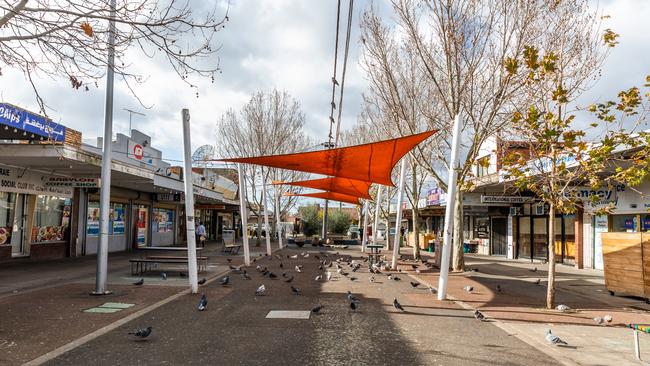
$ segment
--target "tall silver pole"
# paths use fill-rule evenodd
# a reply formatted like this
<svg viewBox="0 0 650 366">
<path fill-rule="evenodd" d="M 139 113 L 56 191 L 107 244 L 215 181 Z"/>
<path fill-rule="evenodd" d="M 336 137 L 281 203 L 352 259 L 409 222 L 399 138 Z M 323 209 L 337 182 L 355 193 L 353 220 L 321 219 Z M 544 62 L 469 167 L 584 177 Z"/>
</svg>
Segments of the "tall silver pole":
<svg viewBox="0 0 650 366">
<path fill-rule="evenodd" d="M 405 165 L 406 161 L 406 157 L 402 159 L 400 166 L 400 175 L 398 193 L 397 209 L 395 229 L 393 249 L 393 255 L 391 267 L 395 271 L 397 268 L 397 261 L 399 253 L 400 245 L 401 228 L 402 210 L 402 206 L 406 166 Z"/>
<path fill-rule="evenodd" d="M 191 146 L 190 129 L 190 117 L 188 109 L 182 109 L 182 120 L 184 152 L 184 179 L 185 201 L 185 212 L 187 239 L 188 261 L 188 277 L 192 293 L 198 293 L 198 288 L 197 258 L 196 249 L 196 237 L 195 228 L 194 205 L 193 183 L 192 174 Z"/>
<path fill-rule="evenodd" d="M 385 229 L 386 231 L 385 236 L 386 238 L 385 249 L 388 250 L 390 249 L 390 238 L 389 231 L 390 209 L 390 205 L 391 201 L 390 190 L 391 190 L 390 186 L 386 186 L 386 218 Z"/>
<path fill-rule="evenodd" d="M 272 254 L 271 244 L 270 237 L 270 230 L 268 214 L 267 197 L 267 191 L 266 182 L 264 179 L 262 183 L 263 185 L 262 189 L 263 199 L 264 219 L 265 229 L 265 233 L 266 233 L 265 237 L 266 241 L 267 253 L 270 257 Z"/>
<path fill-rule="evenodd" d="M 240 213 L 242 225 L 242 236 L 244 252 L 244 262 L 246 266 L 250 266 L 250 251 L 249 249 L 247 221 L 248 212 L 246 203 L 247 201 L 246 194 L 246 190 L 241 164 L 238 163 L 239 194 L 240 198 Z"/>
<path fill-rule="evenodd" d="M 374 222 L 372 230 L 372 241 L 375 246 L 377 243 L 378 237 L 377 232 L 378 234 L 379 215 L 380 213 L 381 203 L 382 185 L 378 185 L 378 187 L 376 197 L 374 218 Z M 384 235 L 388 236 L 388 232 Z M 388 226 L 385 228 L 388 229 Z"/>
<path fill-rule="evenodd" d="M 103 144 L 103 151 L 101 171 L 100 210 L 100 238 L 97 255 L 96 282 L 95 291 L 91 294 L 98 295 L 111 294 L 107 289 L 108 236 L 110 205 L 111 172 L 112 152 L 113 95 L 114 93 L 114 62 L 115 34 L 116 0 L 110 0 L 110 15 L 108 41 L 107 80 L 105 104 L 105 114 Z"/>
<path fill-rule="evenodd" d="M 327 240 L 328 222 L 328 212 L 329 200 L 325 200 L 322 230 L 322 236 L 323 244 L 326 244 Z"/>
<path fill-rule="evenodd" d="M 367 199 L 364 205 L 364 209 L 363 226 L 359 225 L 362 227 L 362 239 L 361 252 L 365 252 L 365 250 L 368 240 L 368 234 L 367 229 L 369 217 L 370 203 L 369 199 L 368 201 Z M 375 243 L 373 239 L 373 244 L 377 244 Z"/>
<path fill-rule="evenodd" d="M 276 217 L 277 223 L 278 243 L 279 249 L 283 249 L 282 236 L 281 211 L 280 210 L 281 189 L 279 186 L 278 189 L 276 196 Z"/>
<path fill-rule="evenodd" d="M 438 292 L 438 299 L 442 300 L 446 299 L 446 295 L 448 279 L 449 265 L 453 234 L 453 222 L 457 185 L 457 174 L 459 166 L 459 151 L 461 128 L 461 118 L 460 114 L 455 117 L 453 128 L 452 146 L 450 159 L 448 179 L 448 188 L 446 204 L 444 228 L 444 238 L 440 268 Z"/>
</svg>

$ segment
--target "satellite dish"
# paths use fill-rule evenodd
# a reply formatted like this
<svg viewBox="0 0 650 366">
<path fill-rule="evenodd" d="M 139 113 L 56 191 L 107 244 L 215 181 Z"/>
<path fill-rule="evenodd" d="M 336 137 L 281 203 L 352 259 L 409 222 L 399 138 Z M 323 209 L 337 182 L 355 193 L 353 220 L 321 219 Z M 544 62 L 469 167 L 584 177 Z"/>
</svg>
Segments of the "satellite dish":
<svg viewBox="0 0 650 366">
<path fill-rule="evenodd" d="M 213 160 L 215 153 L 215 147 L 212 145 L 204 145 L 195 150 L 195 151 L 192 155 L 192 161 L 194 166 L 201 167 L 207 167 L 213 164 L 212 158 Z"/>
</svg>

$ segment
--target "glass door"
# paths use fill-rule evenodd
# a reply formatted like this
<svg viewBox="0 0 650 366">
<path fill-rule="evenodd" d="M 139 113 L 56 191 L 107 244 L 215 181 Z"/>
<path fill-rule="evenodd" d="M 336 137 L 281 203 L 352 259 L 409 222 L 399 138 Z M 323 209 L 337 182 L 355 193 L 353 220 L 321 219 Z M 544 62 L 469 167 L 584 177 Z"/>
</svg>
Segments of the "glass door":
<svg viewBox="0 0 650 366">
<path fill-rule="evenodd" d="M 142 205 L 138 205 L 136 211 L 136 245 L 139 247 L 143 247 L 147 245 L 148 241 L 148 226 L 149 222 L 148 217 L 148 206 Z"/>
</svg>

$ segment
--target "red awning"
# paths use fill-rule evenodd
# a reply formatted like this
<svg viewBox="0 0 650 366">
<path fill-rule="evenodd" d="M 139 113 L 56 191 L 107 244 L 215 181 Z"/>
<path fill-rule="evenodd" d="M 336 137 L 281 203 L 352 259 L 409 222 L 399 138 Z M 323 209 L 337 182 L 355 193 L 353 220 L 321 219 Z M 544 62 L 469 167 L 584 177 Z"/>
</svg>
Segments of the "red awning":
<svg viewBox="0 0 650 366">
<path fill-rule="evenodd" d="M 402 157 L 418 144 L 435 133 L 435 130 L 399 138 L 354 146 L 302 153 L 242 158 L 217 159 L 221 161 L 252 164 L 299 171 L 319 174 L 336 177 L 352 179 L 386 185 L 393 185 L 391 178 L 392 169 Z"/>
<path fill-rule="evenodd" d="M 277 184 L 297 186 L 318 189 L 331 192 L 344 194 L 356 197 L 371 199 L 369 192 L 369 190 L 371 183 L 347 178 L 331 177 L 333 178 L 324 178 L 309 180 L 290 182 L 275 182 L 272 184 Z"/>
<path fill-rule="evenodd" d="M 360 198 L 344 194 L 332 192 L 317 192 L 313 193 L 298 194 L 292 193 L 284 193 L 285 196 L 297 196 L 317 198 L 343 202 L 358 205 L 359 203 L 359 199 Z"/>
</svg>

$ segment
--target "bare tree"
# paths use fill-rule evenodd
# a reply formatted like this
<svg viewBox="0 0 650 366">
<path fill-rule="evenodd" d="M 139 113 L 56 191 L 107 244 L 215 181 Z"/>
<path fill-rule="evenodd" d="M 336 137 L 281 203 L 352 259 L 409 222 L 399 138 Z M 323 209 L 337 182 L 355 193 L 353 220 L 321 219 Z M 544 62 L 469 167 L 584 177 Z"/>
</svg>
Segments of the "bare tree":
<svg viewBox="0 0 650 366">
<path fill-rule="evenodd" d="M 373 8 L 367 9 L 361 22 L 366 68 L 369 79 L 381 81 L 382 89 L 375 87 L 370 92 L 381 96 L 392 104 L 385 112 L 398 117 L 383 119 L 401 127 L 409 98 L 419 98 L 415 104 L 425 117 L 426 129 L 439 129 L 434 143 L 419 147 L 412 152 L 421 166 L 429 172 L 442 188 L 446 189 L 442 171 L 447 169 L 451 137 L 451 125 L 454 117 L 462 112 L 464 118 L 461 167 L 458 176 L 458 191 L 454 219 L 454 270 L 464 270 L 463 251 L 463 218 L 462 193 L 471 187 L 472 167 L 478 157 L 480 147 L 489 136 L 497 134 L 510 124 L 514 105 L 522 105 L 528 95 L 520 90 L 524 87 L 523 75 L 510 73 L 504 67 L 514 56 L 522 53 L 527 44 L 551 43 L 559 39 L 567 40 L 563 59 L 567 75 L 574 75 L 570 81 L 576 89 L 583 89 L 589 85 L 589 78 L 595 75 L 603 59 L 603 54 L 596 45 L 600 21 L 586 0 L 549 1 L 473 0 L 392 0 L 395 24 L 390 26 L 378 16 Z M 405 67 L 418 69 L 413 72 L 421 77 L 413 80 L 417 85 L 418 95 L 398 94 L 395 80 Z M 395 52 L 402 59 L 411 62 L 396 62 Z"/>
<path fill-rule="evenodd" d="M 247 104 L 239 111 L 230 109 L 222 116 L 217 125 L 217 149 L 222 157 L 246 157 L 266 155 L 275 155 L 305 151 L 312 146 L 312 141 L 304 131 L 305 117 L 298 101 L 292 98 L 287 92 L 274 89 L 269 92 L 256 92 Z M 297 187 L 283 188 L 279 186 L 269 186 L 274 181 L 294 181 L 307 179 L 308 173 L 250 165 L 245 165 L 243 174 L 247 181 L 249 192 L 248 196 L 250 208 L 260 217 L 263 212 L 262 194 L 260 190 L 263 184 L 267 184 L 267 193 L 271 196 L 271 190 L 276 197 L 280 196 L 281 202 L 281 215 L 287 214 L 295 205 L 299 197 L 293 196 L 283 196 L 281 191 L 297 193 L 301 192 L 303 188 Z M 260 238 L 259 231 L 261 226 L 258 221 L 258 243 Z M 267 204 L 272 208 L 270 198 Z"/>
<path fill-rule="evenodd" d="M 36 75 L 68 80 L 74 89 L 87 90 L 92 86 L 97 87 L 97 81 L 104 76 L 107 64 L 109 20 L 116 22 L 115 47 L 115 74 L 123 79 L 133 92 L 132 84 L 144 81 L 146 77 L 133 73 L 133 62 L 143 55 L 147 58 L 160 56 L 166 60 L 179 77 L 191 87 L 196 88 L 190 79 L 192 75 L 214 78 L 216 72 L 220 72 L 218 60 L 213 55 L 220 48 L 214 45 L 214 34 L 224 27 L 228 19 L 226 9 L 220 17 L 216 15 L 216 8 L 197 17 L 188 1 L 116 0 L 115 16 L 111 15 L 110 0 L 7 0 L 0 2 L 0 76 L 4 68 L 19 70 L 31 84 L 42 113 L 46 114 L 46 104 L 39 92 L 35 80 Z"/>
</svg>

